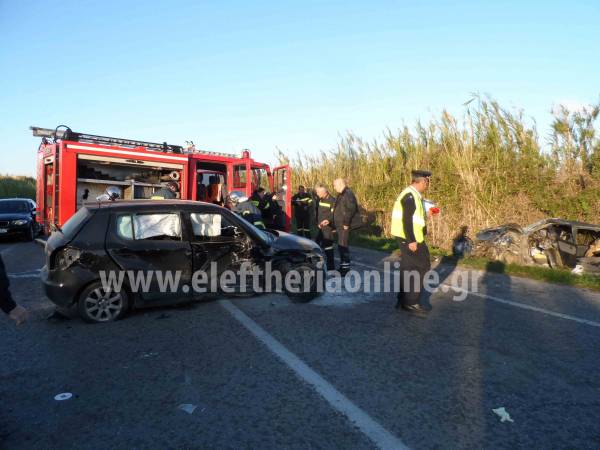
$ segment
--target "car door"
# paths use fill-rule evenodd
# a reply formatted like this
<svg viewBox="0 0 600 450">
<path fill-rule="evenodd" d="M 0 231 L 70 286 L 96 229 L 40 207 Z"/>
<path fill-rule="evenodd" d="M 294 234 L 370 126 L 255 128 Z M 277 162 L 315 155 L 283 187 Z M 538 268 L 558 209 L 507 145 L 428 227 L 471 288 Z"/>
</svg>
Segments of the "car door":
<svg viewBox="0 0 600 450">
<path fill-rule="evenodd" d="M 191 243 L 193 258 L 192 268 L 196 274 L 196 279 L 200 279 L 197 272 L 202 270 L 206 275 L 206 288 L 209 293 L 220 289 L 219 280 L 222 274 L 227 270 L 237 271 L 243 263 L 254 264 L 254 243 L 243 227 L 228 215 L 219 211 L 211 210 L 204 212 L 190 212 L 188 216 L 192 234 Z M 197 297 L 202 297 L 206 292 L 195 292 Z M 235 287 L 240 284 L 236 280 Z"/>
<path fill-rule="evenodd" d="M 558 249 L 564 266 L 570 267 L 574 267 L 576 263 L 577 255 L 577 247 L 575 243 L 574 236 L 574 230 L 569 226 L 562 226 L 558 239 Z"/>
<path fill-rule="evenodd" d="M 189 240 L 184 238 L 181 213 L 173 211 L 130 212 L 116 213 L 111 218 L 111 224 L 107 238 L 107 251 L 121 269 L 126 272 L 127 279 L 132 289 L 145 304 L 164 304 L 186 300 L 191 297 L 192 253 Z"/>
</svg>

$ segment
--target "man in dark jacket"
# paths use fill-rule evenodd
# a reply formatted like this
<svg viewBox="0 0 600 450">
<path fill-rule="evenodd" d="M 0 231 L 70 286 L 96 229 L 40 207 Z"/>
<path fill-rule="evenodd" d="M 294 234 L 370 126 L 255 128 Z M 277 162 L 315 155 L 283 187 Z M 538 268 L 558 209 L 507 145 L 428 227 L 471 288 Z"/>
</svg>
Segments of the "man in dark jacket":
<svg viewBox="0 0 600 450">
<path fill-rule="evenodd" d="M 335 201 L 334 210 L 334 224 L 337 231 L 338 239 L 338 248 L 340 259 L 340 273 L 343 277 L 349 272 L 350 267 L 349 237 L 351 229 L 360 227 L 360 217 L 357 200 L 353 192 L 348 188 L 345 179 L 339 178 L 334 181 L 334 188 L 338 194 Z"/>
<path fill-rule="evenodd" d="M 292 198 L 292 203 L 294 210 L 294 216 L 296 224 L 297 234 L 300 236 L 311 238 L 310 221 L 310 208 L 313 202 L 311 195 L 306 192 L 304 186 L 300 185 L 298 188 L 298 192 Z"/>
<path fill-rule="evenodd" d="M 321 247 L 325 253 L 328 270 L 334 270 L 334 241 L 336 231 L 334 227 L 334 218 L 333 214 L 335 203 L 335 198 L 331 195 L 323 184 L 316 184 L 315 191 L 317 196 L 316 219 L 316 223 L 319 230 L 316 241 Z"/>
<path fill-rule="evenodd" d="M 266 195 L 268 194 L 264 188 L 260 187 L 255 190 L 250 198 L 251 203 L 259 209 L 266 227 L 271 227 L 273 220 L 273 210 L 271 201 L 272 199 L 270 195 Z"/>
<path fill-rule="evenodd" d="M 26 309 L 20 306 L 15 303 L 9 290 L 9 281 L 1 255 L 0 257 L 0 308 L 5 313 L 19 325 L 27 319 L 28 314 Z"/>
</svg>

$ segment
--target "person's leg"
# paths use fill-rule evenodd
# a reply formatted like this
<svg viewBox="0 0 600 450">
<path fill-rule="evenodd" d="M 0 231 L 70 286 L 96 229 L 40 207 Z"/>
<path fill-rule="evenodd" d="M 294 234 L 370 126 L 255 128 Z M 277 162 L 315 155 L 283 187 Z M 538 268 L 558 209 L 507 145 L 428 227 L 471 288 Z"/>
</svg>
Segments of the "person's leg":
<svg viewBox="0 0 600 450">
<path fill-rule="evenodd" d="M 414 252 L 410 250 L 407 243 L 400 242 L 401 258 L 401 291 L 398 296 L 398 302 L 405 306 L 412 306 L 419 305 L 421 293 L 425 275 L 430 266 L 428 249 L 425 243 L 421 243 L 417 245 L 417 250 Z"/>
<path fill-rule="evenodd" d="M 340 273 L 343 277 L 349 272 L 350 268 L 350 262 L 349 239 L 349 230 L 344 230 L 343 228 L 338 230 L 338 248 L 340 259 Z"/>
</svg>

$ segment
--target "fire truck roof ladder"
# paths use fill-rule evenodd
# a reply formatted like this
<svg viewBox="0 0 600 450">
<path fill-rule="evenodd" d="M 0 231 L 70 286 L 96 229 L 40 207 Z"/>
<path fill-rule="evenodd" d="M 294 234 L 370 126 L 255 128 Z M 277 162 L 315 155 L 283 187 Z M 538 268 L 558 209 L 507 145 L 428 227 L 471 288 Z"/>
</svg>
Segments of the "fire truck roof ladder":
<svg viewBox="0 0 600 450">
<path fill-rule="evenodd" d="M 170 145 L 165 142 L 161 144 L 156 143 L 118 138 L 74 132 L 67 126 L 62 125 L 54 129 L 49 129 L 32 126 L 29 128 L 32 130 L 33 136 L 45 138 L 51 138 L 54 140 L 60 139 L 79 142 L 83 142 L 106 145 L 114 145 L 132 147 L 144 147 L 150 150 L 165 152 L 179 153 L 183 153 L 183 147 L 176 145 Z"/>
</svg>

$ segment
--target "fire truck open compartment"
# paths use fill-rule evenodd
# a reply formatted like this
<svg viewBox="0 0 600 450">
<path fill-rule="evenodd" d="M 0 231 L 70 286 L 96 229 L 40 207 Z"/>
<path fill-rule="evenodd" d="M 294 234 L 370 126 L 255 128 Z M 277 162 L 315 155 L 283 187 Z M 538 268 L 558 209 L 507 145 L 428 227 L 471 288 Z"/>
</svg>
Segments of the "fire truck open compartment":
<svg viewBox="0 0 600 450">
<path fill-rule="evenodd" d="M 116 186 L 122 189 L 122 199 L 149 199 L 156 190 L 160 189 L 165 181 L 173 180 L 179 181 L 182 176 L 183 165 L 164 163 L 160 163 L 139 160 L 131 163 L 124 162 L 116 158 L 106 157 L 99 157 L 92 155 L 79 154 L 77 158 L 77 198 L 78 208 L 85 201 L 94 199 L 105 191 L 107 186 Z"/>
</svg>

